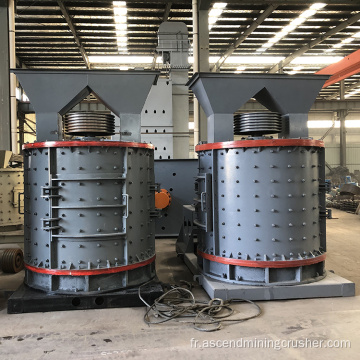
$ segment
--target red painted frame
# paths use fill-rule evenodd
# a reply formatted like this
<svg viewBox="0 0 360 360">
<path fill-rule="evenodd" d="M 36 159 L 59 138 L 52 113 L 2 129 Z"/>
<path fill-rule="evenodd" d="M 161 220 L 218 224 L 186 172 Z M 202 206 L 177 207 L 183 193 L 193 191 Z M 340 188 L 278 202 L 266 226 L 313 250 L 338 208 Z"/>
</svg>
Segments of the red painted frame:
<svg viewBox="0 0 360 360">
<path fill-rule="evenodd" d="M 131 270 L 148 265 L 155 261 L 156 255 L 144 261 L 129 265 L 120 266 L 108 268 L 99 269 L 81 270 L 70 270 L 50 269 L 40 268 L 25 264 L 25 268 L 30 271 L 37 273 L 51 275 L 55 275 L 62 276 L 60 275 L 77 276 L 98 275 L 115 273 L 127 271 Z"/>
<path fill-rule="evenodd" d="M 262 139 L 258 140 L 244 140 L 234 141 L 220 142 L 205 144 L 196 145 L 195 150 L 200 151 L 216 149 L 244 148 L 253 147 L 267 147 L 300 146 L 324 147 L 324 142 L 319 140 L 301 139 Z"/>
<path fill-rule="evenodd" d="M 322 88 L 325 88 L 331 85 L 349 77 L 360 72 L 360 50 L 358 50 L 346 56 L 338 62 L 330 65 L 316 72 L 316 74 L 321 74 L 332 75 L 325 83 Z"/>
<path fill-rule="evenodd" d="M 282 268 L 297 267 L 315 264 L 324 261 L 326 257 L 325 253 L 321 255 L 314 258 L 299 260 L 272 261 L 263 261 L 245 260 L 229 258 L 212 255 L 197 250 L 198 255 L 205 259 L 219 263 L 229 265 L 233 265 L 246 267 L 265 268 Z"/>
<path fill-rule="evenodd" d="M 23 149 L 49 148 L 54 147 L 84 147 L 89 146 L 96 147 L 94 146 L 109 147 L 132 147 L 139 148 L 154 149 L 154 145 L 145 143 L 132 142 L 110 141 L 47 141 L 45 142 L 39 142 L 31 143 L 23 145 Z"/>
</svg>

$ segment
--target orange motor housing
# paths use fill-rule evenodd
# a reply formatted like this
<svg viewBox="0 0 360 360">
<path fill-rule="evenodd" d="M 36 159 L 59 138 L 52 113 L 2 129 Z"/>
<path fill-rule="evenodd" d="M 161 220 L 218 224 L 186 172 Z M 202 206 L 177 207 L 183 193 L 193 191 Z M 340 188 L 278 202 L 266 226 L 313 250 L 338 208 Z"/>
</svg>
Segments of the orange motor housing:
<svg viewBox="0 0 360 360">
<path fill-rule="evenodd" d="M 161 189 L 160 192 L 156 192 L 155 195 L 155 208 L 160 209 L 164 209 L 170 206 L 172 198 L 171 199 L 171 194 L 165 189 Z"/>
</svg>

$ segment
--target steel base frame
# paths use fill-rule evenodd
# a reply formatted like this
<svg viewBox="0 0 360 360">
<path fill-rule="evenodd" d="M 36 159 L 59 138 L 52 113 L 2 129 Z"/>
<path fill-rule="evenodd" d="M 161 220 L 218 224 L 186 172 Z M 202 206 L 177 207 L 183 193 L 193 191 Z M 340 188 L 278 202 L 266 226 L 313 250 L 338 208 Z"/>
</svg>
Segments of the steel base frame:
<svg viewBox="0 0 360 360">
<path fill-rule="evenodd" d="M 140 307 L 145 305 L 138 296 L 139 287 L 134 287 L 106 293 L 78 294 L 56 294 L 48 293 L 33 289 L 23 284 L 8 298 L 8 306 L 7 310 L 8 314 L 13 314 L 41 312 L 77 310 L 100 309 L 109 308 Z M 163 288 L 156 277 L 151 282 L 141 286 L 141 295 L 147 303 L 152 304 L 156 298 L 160 297 L 163 293 Z"/>
<path fill-rule="evenodd" d="M 270 286 L 272 285 L 257 286 L 233 284 L 216 280 L 213 279 L 200 273 L 197 264 L 197 258 L 193 253 L 184 254 L 184 261 L 199 283 L 211 298 L 220 298 L 225 300 L 233 298 L 238 298 L 255 301 L 272 300 L 300 299 L 313 298 L 340 297 L 346 297 L 355 296 L 355 284 L 352 282 L 332 272 L 328 271 L 326 277 L 322 280 L 306 284 L 294 285 L 286 285 Z"/>
</svg>

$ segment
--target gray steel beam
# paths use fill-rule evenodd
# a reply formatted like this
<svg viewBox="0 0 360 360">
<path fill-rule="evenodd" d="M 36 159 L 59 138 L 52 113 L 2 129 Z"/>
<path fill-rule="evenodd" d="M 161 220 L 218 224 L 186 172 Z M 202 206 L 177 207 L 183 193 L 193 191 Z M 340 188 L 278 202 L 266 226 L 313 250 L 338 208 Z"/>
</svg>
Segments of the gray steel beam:
<svg viewBox="0 0 360 360">
<path fill-rule="evenodd" d="M 164 22 L 167 21 L 171 10 L 172 2 L 168 2 L 166 5 L 162 21 Z"/>
<path fill-rule="evenodd" d="M 277 72 L 290 63 L 296 58 L 302 55 L 309 50 L 334 35 L 360 20 L 360 13 L 357 14 L 350 18 L 342 22 L 342 23 L 326 32 L 326 33 L 316 38 L 293 53 L 288 56 L 283 60 L 271 68 L 267 73 L 275 73 Z"/>
<path fill-rule="evenodd" d="M 79 49 L 81 55 L 84 61 L 87 68 L 90 69 L 91 67 L 88 57 L 79 37 L 76 30 L 71 17 L 70 16 L 65 6 L 63 1 L 59 0 L 57 0 L 58 5 L 70 29 L 72 34 L 74 37 L 75 42 Z"/>
<path fill-rule="evenodd" d="M 8 0 L 0 0 L 0 74 L 0 150 L 11 150 L 11 138 L 10 115 L 10 92 L 9 61 L 9 46 L 8 11 Z"/>
<path fill-rule="evenodd" d="M 350 91 L 360 86 L 360 81 L 359 81 L 348 87 L 344 89 L 345 94 Z M 339 93 L 336 93 L 328 97 L 326 97 L 326 100 L 330 100 L 337 99 L 339 97 Z"/>
<path fill-rule="evenodd" d="M 342 100 L 317 100 L 313 105 L 310 110 L 311 111 L 330 111 L 345 110 L 349 111 L 360 110 L 360 101 L 358 100 L 353 100 L 346 99 Z"/>
<path fill-rule="evenodd" d="M 264 21 L 279 5 L 275 5 L 271 4 L 263 13 L 261 13 L 257 19 L 242 33 L 237 33 L 235 42 L 231 44 L 227 50 L 223 53 L 218 61 L 213 66 L 211 70 L 214 71 L 219 71 L 221 67 L 228 57 L 232 55 L 235 50 L 246 40 L 248 36 L 252 34 L 252 32 L 256 30 L 259 25 L 264 22 Z"/>
<path fill-rule="evenodd" d="M 340 110 L 356 111 L 360 111 L 360 100 L 348 100 L 316 100 L 312 106 L 310 110 L 311 112 L 322 111 L 327 111 L 332 112 Z M 262 111 L 267 108 L 256 101 L 249 101 L 243 105 L 239 110 L 242 111 Z"/>
</svg>

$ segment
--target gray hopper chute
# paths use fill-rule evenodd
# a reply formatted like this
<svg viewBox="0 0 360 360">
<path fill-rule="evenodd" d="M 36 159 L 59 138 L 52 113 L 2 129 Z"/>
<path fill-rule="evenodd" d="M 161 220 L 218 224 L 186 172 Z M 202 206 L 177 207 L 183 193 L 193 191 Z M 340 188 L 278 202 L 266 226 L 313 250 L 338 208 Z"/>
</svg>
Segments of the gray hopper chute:
<svg viewBox="0 0 360 360">
<path fill-rule="evenodd" d="M 140 114 L 152 85 L 156 83 L 160 72 L 154 71 L 117 71 L 95 70 L 42 70 L 12 69 L 25 91 L 35 110 L 37 118 L 37 141 L 59 140 L 58 121 L 58 114 L 63 115 L 87 96 L 92 93 L 110 110 L 116 115 L 133 122 L 140 122 Z M 129 141 L 139 140 L 140 134 L 140 129 L 138 134 L 133 134 Z M 125 122 L 123 126 L 134 126 Z M 137 131 L 137 125 L 131 130 Z"/>
<path fill-rule="evenodd" d="M 205 113 L 208 118 L 208 141 L 227 141 L 232 135 L 232 118 L 234 113 L 250 99 L 254 98 L 269 110 L 285 115 L 290 114 L 306 114 L 306 118 L 311 107 L 323 85 L 330 76 L 316 75 L 297 75 L 275 74 L 240 74 L 218 73 L 195 73 L 188 83 L 189 89 L 193 91 Z M 300 134 L 306 130 L 300 130 L 299 126 L 295 126 Z M 293 134 L 286 134 L 296 138 L 295 131 Z M 301 116 L 300 118 L 305 119 L 305 116 Z M 299 116 L 295 117 L 298 121 Z"/>
</svg>

